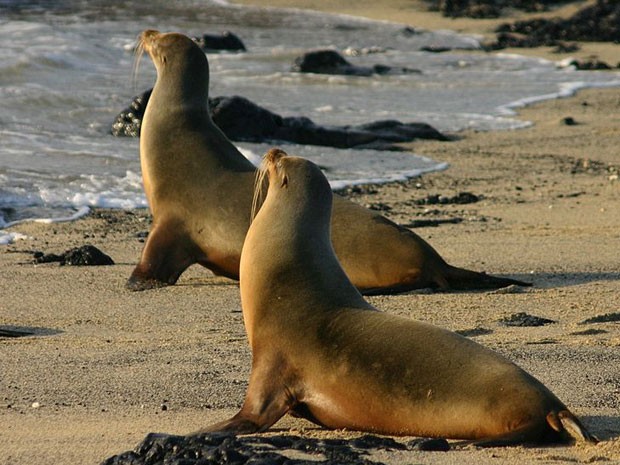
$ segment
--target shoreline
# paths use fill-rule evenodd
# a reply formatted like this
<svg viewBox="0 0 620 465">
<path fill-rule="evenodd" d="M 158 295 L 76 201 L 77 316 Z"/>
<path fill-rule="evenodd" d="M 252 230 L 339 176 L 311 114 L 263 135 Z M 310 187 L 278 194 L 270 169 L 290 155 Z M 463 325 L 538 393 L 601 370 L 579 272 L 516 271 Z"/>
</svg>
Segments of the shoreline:
<svg viewBox="0 0 620 465">
<path fill-rule="evenodd" d="M 479 130 L 465 129 L 447 133 L 449 137 L 462 138 L 466 134 L 501 132 L 512 132 L 525 129 L 535 123 L 520 116 L 523 110 L 541 103 L 562 99 L 577 97 L 582 92 L 613 89 L 620 89 L 620 76 L 618 81 L 599 83 L 593 85 L 581 83 L 566 90 L 559 90 L 554 93 L 533 96 L 507 103 L 497 108 L 502 111 L 508 112 L 507 117 L 523 121 L 523 126 L 511 129 Z M 74 209 L 65 216 L 51 217 L 38 217 L 26 218 L 5 222 L 0 222 L 0 248 L 28 238 L 19 232 L 11 231 L 22 225 L 30 223 L 51 224 L 74 222 L 97 212 L 110 210 L 115 211 L 148 211 L 148 207 L 115 208 L 95 205 L 84 205 L 76 207 L 65 207 Z M 367 180 L 341 181 L 335 181 L 337 187 L 332 187 L 333 192 L 340 192 L 350 190 L 360 186 L 379 186 L 405 183 L 423 176 L 449 169 L 449 165 L 447 161 L 429 158 L 437 163 L 437 169 L 415 169 L 420 174 L 406 175 L 408 179 L 402 179 L 378 181 Z M 430 157 L 425 153 L 414 152 L 425 140 L 421 139 L 408 144 L 403 142 L 404 147 L 410 146 L 411 153 L 422 157 Z"/>
<path fill-rule="evenodd" d="M 385 2 L 375 2 L 371 0 L 346 0 L 338 2 L 332 2 L 316 0 L 229 0 L 229 3 L 248 6 L 303 9 L 335 14 L 343 14 L 375 20 L 392 22 L 428 30 L 448 30 L 467 35 L 475 35 L 488 39 L 495 38 L 494 29 L 501 24 L 518 20 L 526 20 L 538 18 L 569 17 L 586 5 L 593 4 L 597 0 L 585 0 L 576 4 L 575 2 L 552 8 L 548 11 L 528 13 L 516 10 L 500 18 L 486 19 L 474 19 L 466 17 L 452 18 L 444 17 L 438 12 L 428 11 L 423 0 L 389 0 Z M 619 64 L 620 44 L 600 42 L 578 42 L 581 48 L 575 52 L 565 53 L 556 53 L 553 47 L 548 46 L 531 48 L 508 48 L 492 52 L 479 52 L 483 53 L 511 53 L 548 59 L 552 61 L 559 61 L 571 57 L 582 60 L 593 58 L 597 58 L 608 63 L 612 66 Z"/>
<path fill-rule="evenodd" d="M 519 118 L 534 123 L 526 129 L 486 132 L 465 131 L 451 142 L 417 141 L 407 147 L 448 164 L 450 168 L 407 181 L 351 188 L 346 195 L 403 225 L 419 220 L 456 220 L 433 227 L 413 228 L 453 265 L 535 282 L 533 287 L 487 292 L 417 292 L 368 298 L 378 308 L 457 331 L 469 331 L 475 341 L 502 353 L 542 381 L 604 442 L 597 445 L 578 444 L 572 447 L 458 448 L 444 454 L 413 451 L 380 451 L 370 457 L 387 463 L 466 464 L 579 463 L 620 462 L 620 327 L 618 322 L 587 322 L 594 317 L 620 314 L 617 299 L 620 294 L 620 158 L 620 89 L 582 89 L 573 96 L 544 101 L 515 109 Z M 6 447 L 0 464 L 97 464 L 111 456 L 134 448 L 149 431 L 186 434 L 235 413 L 246 390 L 250 361 L 240 309 L 238 284 L 193 265 L 175 286 L 137 293 L 124 290 L 124 283 L 138 259 L 151 220 L 146 209 L 124 210 L 95 209 L 88 215 L 71 223 L 24 223 L 8 229 L 31 237 L 1 248 L 0 326 L 30 330 L 34 336 L 0 339 L 0 437 Z M 58 253 L 90 242 L 115 259 L 115 266 L 84 267 L 32 264 L 32 251 Z M 293 434 L 330 439 L 360 437 L 363 433 L 324 430 L 304 421 L 288 417 L 274 426 L 272 434 Z M 538 327 L 507 326 L 500 321 L 520 311 L 555 321 Z M 450 198 L 469 192 L 478 199 L 470 203 L 418 203 L 439 196 Z M 407 3 L 402 0 L 390 0 L 380 8 Z M 311 0 L 285 0 L 288 5 Z"/>
</svg>

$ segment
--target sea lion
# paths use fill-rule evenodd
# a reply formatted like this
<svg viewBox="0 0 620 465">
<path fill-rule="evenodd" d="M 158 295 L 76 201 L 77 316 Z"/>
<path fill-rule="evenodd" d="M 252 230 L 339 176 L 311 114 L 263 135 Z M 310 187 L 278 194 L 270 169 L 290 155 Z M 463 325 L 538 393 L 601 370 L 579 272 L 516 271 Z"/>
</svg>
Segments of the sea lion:
<svg viewBox="0 0 620 465">
<path fill-rule="evenodd" d="M 526 442 L 563 442 L 575 437 L 592 442 L 596 441 L 564 404 L 536 379 L 503 357 L 460 335 L 428 324 L 381 312 L 367 303 L 347 277 L 339 263 L 330 242 L 330 217 L 332 194 L 326 179 L 316 165 L 302 158 L 289 157 L 279 150 L 271 150 L 264 159 L 269 180 L 267 197 L 250 227 L 243 248 L 240 267 L 240 289 L 244 321 L 253 357 L 249 384 L 243 408 L 232 418 L 201 431 L 230 431 L 241 434 L 265 431 L 288 412 L 329 428 L 342 428 L 394 435 L 407 435 L 474 440 L 483 445 L 505 445 Z"/>
<path fill-rule="evenodd" d="M 141 33 L 137 56 L 146 50 L 157 68 L 157 79 L 143 118 L 140 141 L 141 165 L 144 187 L 153 218 L 153 223 L 140 260 L 127 283 L 128 288 L 138 290 L 174 284 L 186 268 L 197 262 L 217 274 L 237 279 L 242 246 L 249 224 L 256 168 L 244 157 L 213 122 L 208 111 L 209 66 L 206 56 L 192 40 L 181 34 L 148 30 Z M 341 263 L 354 285 L 365 293 L 395 292 L 428 287 L 447 289 L 497 288 L 512 284 L 527 285 L 519 281 L 491 276 L 451 266 L 426 242 L 411 231 L 392 222 L 377 213 L 338 196 L 334 200 L 332 235 L 334 247 Z"/>
</svg>

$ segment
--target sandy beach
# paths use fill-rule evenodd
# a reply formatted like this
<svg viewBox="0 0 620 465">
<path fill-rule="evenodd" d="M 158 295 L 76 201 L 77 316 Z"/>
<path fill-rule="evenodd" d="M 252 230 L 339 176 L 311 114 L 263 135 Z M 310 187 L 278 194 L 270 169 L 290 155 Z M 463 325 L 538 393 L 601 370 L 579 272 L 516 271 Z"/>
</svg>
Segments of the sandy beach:
<svg viewBox="0 0 620 465">
<path fill-rule="evenodd" d="M 484 292 L 418 292 L 368 298 L 371 303 L 384 311 L 425 321 L 456 331 L 468 331 L 474 340 L 503 354 L 537 377 L 573 410 L 602 442 L 597 445 L 476 449 L 457 446 L 448 452 L 380 451 L 369 457 L 387 463 L 461 464 L 584 463 L 620 463 L 620 181 L 620 88 L 583 90 L 573 97 L 539 103 L 519 110 L 519 117 L 533 125 L 516 131 L 458 133 L 457 140 L 446 142 L 420 141 L 410 144 L 413 151 L 449 163 L 449 169 L 402 183 L 365 187 L 346 194 L 361 204 L 381 209 L 392 221 L 411 226 L 451 264 L 533 282 L 533 287 Z M 50 224 L 24 223 L 10 229 L 28 237 L 0 249 L 0 327 L 28 331 L 32 336 L 0 339 L 0 463 L 9 465 L 60 464 L 90 465 L 135 447 L 149 431 L 186 434 L 235 413 L 243 401 L 251 360 L 242 320 L 238 284 L 194 265 L 175 286 L 137 294 L 123 287 L 140 254 L 150 220 L 147 210 L 97 210 L 75 222 Z M 338 2 L 337 10 L 313 0 L 251 0 L 242 3 L 312 8 L 402 22 L 430 29 L 448 28 L 469 33 L 488 34 L 492 22 L 442 18 L 438 14 L 414 10 L 406 0 Z M 115 266 L 85 267 L 33 264 L 33 252 L 57 253 L 91 243 L 115 259 Z M 276 425 L 273 432 L 324 438 L 351 438 L 363 433 L 323 430 L 308 422 L 287 417 Z M 506 326 L 501 320 L 520 312 L 554 321 L 541 327 Z M 467 191 L 479 199 L 469 204 L 420 204 L 419 200 L 435 196 L 453 197 Z M 618 45 L 586 44 L 579 53 L 594 54 L 610 61 Z M 518 52 L 562 59 L 544 48 Z M 586 322 L 602 315 L 616 315 L 616 321 Z M 435 227 L 418 227 L 426 220 L 443 223 Z"/>
</svg>

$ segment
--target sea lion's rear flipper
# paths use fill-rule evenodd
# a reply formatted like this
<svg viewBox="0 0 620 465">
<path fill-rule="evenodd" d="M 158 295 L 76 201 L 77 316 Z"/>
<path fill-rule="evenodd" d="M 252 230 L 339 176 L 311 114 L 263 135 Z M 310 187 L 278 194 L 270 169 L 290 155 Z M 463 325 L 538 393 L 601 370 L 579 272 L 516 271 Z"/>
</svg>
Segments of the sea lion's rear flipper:
<svg viewBox="0 0 620 465">
<path fill-rule="evenodd" d="M 551 411 L 547 416 L 547 423 L 556 431 L 569 435 L 572 439 L 596 444 L 600 441 L 586 429 L 581 423 L 578 418 L 573 415 L 569 410 L 563 410 L 557 413 Z"/>
<path fill-rule="evenodd" d="M 447 289 L 461 290 L 482 289 L 496 289 L 512 285 L 523 286 L 532 286 L 532 283 L 506 278 L 489 275 L 483 272 L 478 272 L 447 265 L 447 269 L 442 274 L 442 281 L 447 282 Z M 440 285 L 440 288 L 445 287 Z"/>
<path fill-rule="evenodd" d="M 458 290 L 462 291 L 469 290 L 482 290 L 497 289 L 513 285 L 530 287 L 532 283 L 520 281 L 513 279 L 489 275 L 483 272 L 478 272 L 461 268 L 455 267 L 443 262 L 431 275 L 421 280 L 419 270 L 415 273 L 410 274 L 412 277 L 403 279 L 401 283 L 395 284 L 391 286 L 386 286 L 371 288 L 359 288 L 360 292 L 364 295 L 385 295 L 396 294 L 413 290 L 426 288 L 431 289 L 437 289 L 443 291 Z"/>
<path fill-rule="evenodd" d="M 474 441 L 473 444 L 479 447 L 497 447 L 517 445 L 527 443 L 533 444 L 554 443 L 571 443 L 577 441 L 589 442 L 594 444 L 598 443 L 598 439 L 589 432 L 572 413 L 567 410 L 562 410 L 559 412 L 552 411 L 547 414 L 545 423 L 533 425 L 529 424 L 501 436 Z"/>
</svg>

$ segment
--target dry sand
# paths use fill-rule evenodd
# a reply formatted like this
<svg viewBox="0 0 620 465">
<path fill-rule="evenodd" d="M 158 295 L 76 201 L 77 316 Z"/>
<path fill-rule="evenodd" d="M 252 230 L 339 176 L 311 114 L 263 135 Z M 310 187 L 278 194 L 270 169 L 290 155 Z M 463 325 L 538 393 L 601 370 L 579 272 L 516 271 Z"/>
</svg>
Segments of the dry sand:
<svg viewBox="0 0 620 465">
<path fill-rule="evenodd" d="M 584 90 L 574 97 L 541 103 L 521 110 L 520 117 L 535 124 L 526 130 L 485 133 L 463 133 L 457 142 L 415 142 L 413 150 L 450 163 L 450 169 L 406 182 L 377 187 L 352 196 L 362 204 L 389 206 L 385 215 L 404 225 L 420 219 L 462 219 L 461 223 L 415 229 L 452 264 L 533 281 L 535 287 L 504 292 L 417 293 L 371 297 L 370 302 L 387 312 L 409 316 L 455 330 L 484 329 L 474 340 L 506 355 L 540 379 L 566 403 L 603 442 L 595 446 L 487 449 L 459 448 L 447 453 L 411 452 L 384 452 L 372 457 L 390 463 L 476 464 L 507 463 L 620 463 L 620 322 L 583 324 L 584 319 L 620 311 L 620 183 L 618 179 L 620 136 L 620 90 Z M 193 266 L 174 287 L 139 293 L 128 292 L 123 286 L 143 246 L 136 234 L 148 230 L 148 213 L 98 210 L 88 217 L 71 223 L 49 225 L 29 223 L 12 228 L 30 238 L 0 249 L 0 325 L 31 329 L 35 336 L 0 340 L 0 464 L 39 464 L 88 465 L 134 447 L 150 430 L 185 434 L 234 413 L 243 400 L 251 359 L 245 338 L 237 284 Z M 115 267 L 60 267 L 56 264 L 33 265 L 31 251 L 59 252 L 90 242 L 115 258 Z M 323 431 L 306 422 L 287 418 L 277 423 L 277 430 L 321 437 L 350 437 L 353 433 Z M 482 197 L 479 202 L 463 205 L 417 205 L 413 201 L 435 194 L 450 196 L 467 191 Z M 498 320 L 519 311 L 551 319 L 556 323 L 531 328 L 503 326 Z M 389 1 L 372 17 L 407 21 L 397 9 L 410 2 Z M 568 126 L 561 121 L 569 115 L 579 124 Z M 348 2 L 369 8 L 377 2 Z M 330 2 L 303 2 L 321 6 Z M 340 10 L 356 14 L 355 8 Z"/>
</svg>

